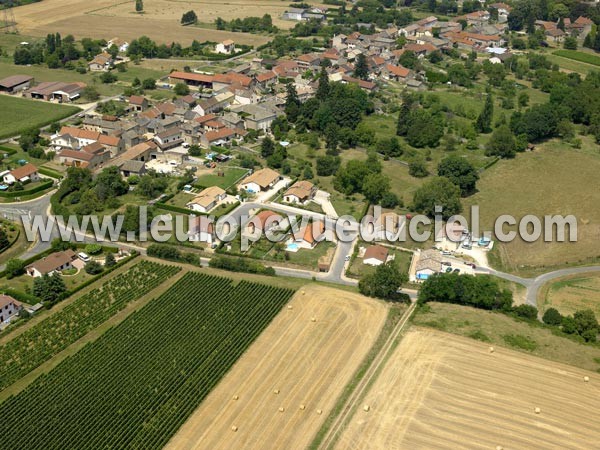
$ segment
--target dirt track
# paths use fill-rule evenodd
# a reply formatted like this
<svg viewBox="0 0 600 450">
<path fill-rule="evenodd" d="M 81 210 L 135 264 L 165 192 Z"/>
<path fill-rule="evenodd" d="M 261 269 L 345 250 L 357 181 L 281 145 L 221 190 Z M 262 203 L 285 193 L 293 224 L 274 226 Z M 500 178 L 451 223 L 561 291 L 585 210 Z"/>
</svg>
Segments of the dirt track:
<svg viewBox="0 0 600 450">
<path fill-rule="evenodd" d="M 337 449 L 493 449 L 500 445 L 503 449 L 586 449 L 597 448 L 600 437 L 600 430 L 597 425 L 600 420 L 600 375 L 497 347 L 492 354 L 488 345 L 469 339 L 435 331 L 415 328 L 406 335 L 363 402 L 371 407 L 369 412 L 359 409 L 336 445 Z M 583 376 L 589 376 L 590 383 L 583 382 Z M 535 413 L 536 406 L 542 410 L 540 414 Z"/>
<path fill-rule="evenodd" d="M 166 448 L 171 449 L 297 449 L 306 448 L 328 415 L 342 391 L 376 339 L 385 321 L 387 309 L 383 304 L 352 293 L 323 287 L 312 286 L 305 288 L 305 295 L 299 292 L 290 303 L 294 309 L 284 309 L 221 382 L 174 437 Z M 235 395 L 239 396 L 239 400 L 232 400 Z M 232 426 L 239 427 L 235 433 Z"/>
</svg>

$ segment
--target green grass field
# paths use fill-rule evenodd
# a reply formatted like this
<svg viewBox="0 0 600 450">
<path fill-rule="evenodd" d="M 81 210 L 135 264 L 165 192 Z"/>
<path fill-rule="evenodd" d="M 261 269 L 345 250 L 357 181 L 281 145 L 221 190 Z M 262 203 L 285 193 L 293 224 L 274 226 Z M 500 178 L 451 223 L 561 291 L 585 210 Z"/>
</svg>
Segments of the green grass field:
<svg viewBox="0 0 600 450">
<path fill-rule="evenodd" d="M 527 243 L 518 239 L 506 244 L 500 244 L 495 257 L 497 265 L 502 269 L 527 275 L 569 264 L 579 264 L 589 262 L 600 255 L 600 241 L 597 236 L 600 231 L 600 210 L 597 206 L 600 201 L 600 192 L 597 188 L 597 174 L 600 169 L 600 155 L 591 137 L 584 135 L 582 149 L 576 149 L 556 139 L 538 146 L 534 152 L 520 154 L 514 159 L 501 161 L 483 173 L 477 185 L 479 192 L 464 200 L 465 212 L 472 205 L 479 205 L 482 230 L 493 230 L 494 222 L 499 215 L 508 214 L 519 220 L 525 215 L 532 214 L 542 219 L 546 215 L 575 215 L 578 223 L 578 242 L 543 242 Z"/>
<path fill-rule="evenodd" d="M 600 57 L 596 55 L 589 53 L 572 50 L 560 49 L 562 50 L 557 50 L 553 53 L 558 56 L 564 57 L 570 59 L 580 62 L 582 62 L 596 66 L 600 66 Z"/>
<path fill-rule="evenodd" d="M 73 106 L 67 106 L 1 95 L 0 98 L 0 139 L 18 134 L 23 130 L 34 127 L 39 127 L 44 126 L 77 113 L 80 109 Z"/>
<path fill-rule="evenodd" d="M 247 169 L 228 168 L 218 169 L 214 173 L 210 174 L 200 175 L 194 185 L 200 189 L 212 186 L 218 186 L 223 189 L 227 189 L 233 186 L 236 182 L 242 178 L 247 171 Z M 222 171 L 223 176 L 218 176 L 217 171 Z"/>
<path fill-rule="evenodd" d="M 538 298 L 538 307 L 543 310 L 553 307 L 564 315 L 571 314 L 578 310 L 591 308 L 599 318 L 600 316 L 600 274 L 596 273 L 589 273 L 564 278 L 545 286 Z"/>
<path fill-rule="evenodd" d="M 540 357 L 594 371 L 600 368 L 600 348 L 588 345 L 583 345 L 565 337 L 554 335 L 550 329 L 516 320 L 499 312 L 493 312 L 459 305 L 440 303 L 429 303 L 425 308 L 418 309 L 413 320 L 414 324 L 437 329 L 459 335 L 474 338 L 495 345 L 503 346 L 533 354 Z"/>
</svg>

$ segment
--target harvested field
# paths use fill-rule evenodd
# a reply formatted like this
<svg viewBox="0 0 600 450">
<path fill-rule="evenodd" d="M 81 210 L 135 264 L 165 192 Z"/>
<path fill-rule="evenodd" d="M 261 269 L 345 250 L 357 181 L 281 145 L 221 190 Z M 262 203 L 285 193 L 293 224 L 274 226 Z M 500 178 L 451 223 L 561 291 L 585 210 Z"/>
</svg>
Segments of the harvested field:
<svg viewBox="0 0 600 450">
<path fill-rule="evenodd" d="M 144 14 L 135 14 L 133 1 L 117 3 L 105 0 L 90 2 L 82 0 L 47 0 L 17 8 L 14 11 L 20 32 L 26 35 L 44 36 L 48 33 L 59 32 L 64 35 L 73 34 L 76 38 L 89 37 L 110 39 L 116 37 L 129 40 L 146 35 L 161 43 L 179 42 L 183 45 L 188 45 L 195 39 L 199 41 L 220 41 L 230 38 L 241 44 L 258 45 L 264 44 L 269 40 L 268 36 L 245 33 L 235 33 L 190 27 L 184 27 L 179 24 L 183 13 L 195 9 L 201 21 L 208 21 L 208 11 L 228 10 L 237 17 L 244 17 L 239 9 L 242 2 L 234 3 L 219 3 L 185 2 L 162 0 L 146 2 Z M 254 11 L 253 15 L 263 15 L 271 9 L 270 3 L 280 9 L 283 5 L 278 2 L 262 0 L 254 4 L 243 3 L 249 6 L 241 11 Z M 275 17 L 279 14 L 270 12 Z"/>
<path fill-rule="evenodd" d="M 502 348 L 490 352 L 489 346 L 472 340 L 435 331 L 413 328 L 404 338 L 364 400 L 364 404 L 370 407 L 368 412 L 360 408 L 339 440 L 336 449 L 491 449 L 500 447 L 506 449 L 588 449 L 596 447 L 600 439 L 600 431 L 597 426 L 600 415 L 600 405 L 597 400 L 600 390 L 600 375 L 565 365 L 555 363 Z M 589 382 L 584 382 L 584 376 L 589 376 Z"/>
<path fill-rule="evenodd" d="M 231 449 L 235 448 L 254 449 L 293 449 L 306 448 L 328 415 L 342 391 L 376 339 L 385 321 L 387 310 L 384 304 L 348 292 L 317 286 L 307 286 L 289 302 L 293 309 L 284 309 L 206 399 L 170 442 L 167 449 Z"/>
</svg>

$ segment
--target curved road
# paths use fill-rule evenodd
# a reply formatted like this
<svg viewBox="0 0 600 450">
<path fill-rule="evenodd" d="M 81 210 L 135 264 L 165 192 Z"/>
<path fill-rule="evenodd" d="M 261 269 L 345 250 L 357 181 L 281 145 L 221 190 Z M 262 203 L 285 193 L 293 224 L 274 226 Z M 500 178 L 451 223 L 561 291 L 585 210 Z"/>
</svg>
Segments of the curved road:
<svg viewBox="0 0 600 450">
<path fill-rule="evenodd" d="M 351 254 L 356 240 L 356 236 L 352 242 L 338 242 L 335 254 L 329 272 L 325 273 L 320 273 L 312 271 L 273 266 L 276 271 L 277 275 L 311 280 L 312 279 L 339 285 L 356 286 L 358 281 L 345 277 L 346 256 Z M 600 272 L 600 266 L 580 266 L 553 271 L 543 274 L 535 278 L 525 278 L 488 268 L 480 268 L 476 269 L 476 274 L 488 274 L 525 286 L 527 290 L 526 297 L 526 303 L 537 307 L 537 297 L 543 285 L 553 280 L 567 276 L 592 272 Z M 12 220 L 19 219 L 21 215 L 29 214 L 33 216 L 37 215 L 47 217 L 50 213 L 50 197 L 53 191 L 37 199 L 24 202 L 0 204 L 0 216 Z M 294 214 L 314 218 L 322 219 L 328 222 L 334 220 L 322 214 L 282 205 L 266 204 L 250 202 L 243 204 L 227 216 L 236 220 L 240 224 L 244 216 L 251 216 L 252 210 L 261 209 L 266 207 L 285 214 Z M 19 258 L 27 259 L 50 248 L 52 242 L 45 242 L 37 240 Z M 117 245 L 127 248 L 137 250 L 145 255 L 145 248 L 130 244 L 119 242 Z M 418 291 L 414 290 L 403 289 L 412 299 L 416 298 Z M 85 241 L 94 242 L 94 238 L 86 234 Z M 202 257 L 202 265 L 208 265 L 208 259 Z M 53 238 L 58 237 L 57 229 L 53 229 Z M 0 270 L 4 270 L 4 264 L 1 264 Z"/>
</svg>

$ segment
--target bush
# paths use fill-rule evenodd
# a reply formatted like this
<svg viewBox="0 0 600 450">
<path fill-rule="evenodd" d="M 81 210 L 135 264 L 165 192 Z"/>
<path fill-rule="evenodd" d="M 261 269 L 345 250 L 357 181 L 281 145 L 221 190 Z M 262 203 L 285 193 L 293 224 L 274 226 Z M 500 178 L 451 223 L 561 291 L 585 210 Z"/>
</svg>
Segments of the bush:
<svg viewBox="0 0 600 450">
<path fill-rule="evenodd" d="M 85 266 L 85 272 L 91 275 L 96 275 L 102 272 L 103 270 L 103 266 L 99 263 L 96 261 L 89 261 Z"/>
<path fill-rule="evenodd" d="M 514 313 L 518 316 L 530 320 L 536 320 L 538 315 L 538 311 L 536 307 L 527 304 L 523 304 L 514 308 Z"/>
<path fill-rule="evenodd" d="M 236 272 L 241 272 L 259 274 L 273 276 L 277 275 L 272 267 L 268 267 L 255 261 L 251 261 L 243 258 L 230 258 L 222 256 L 215 256 L 209 261 L 209 266 L 213 268 L 226 270 Z"/>
<path fill-rule="evenodd" d="M 534 340 L 529 337 L 521 335 L 504 335 L 503 338 L 506 343 L 511 346 L 514 347 L 529 351 L 535 350 L 538 346 Z"/>
<path fill-rule="evenodd" d="M 102 252 L 102 246 L 98 244 L 89 244 L 85 246 L 85 253 L 86 253 L 90 255 L 96 255 Z"/>
<path fill-rule="evenodd" d="M 542 319 L 545 324 L 553 326 L 557 326 L 561 325 L 563 318 L 562 316 L 557 309 L 553 308 L 548 308 L 545 312 Z"/>
</svg>

